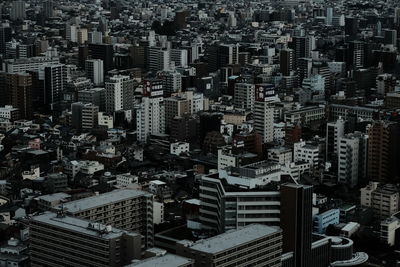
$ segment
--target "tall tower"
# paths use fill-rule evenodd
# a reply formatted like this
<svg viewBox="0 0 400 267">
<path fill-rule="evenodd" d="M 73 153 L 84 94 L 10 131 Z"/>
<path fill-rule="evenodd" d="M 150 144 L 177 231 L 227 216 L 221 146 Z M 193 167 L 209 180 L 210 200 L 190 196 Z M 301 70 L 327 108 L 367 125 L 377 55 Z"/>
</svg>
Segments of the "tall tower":
<svg viewBox="0 0 400 267">
<path fill-rule="evenodd" d="M 273 142 L 274 120 L 274 108 L 270 104 L 271 100 L 274 96 L 274 87 L 270 84 L 257 84 L 255 88 L 254 118 L 254 127 L 256 132 L 262 136 L 262 142 L 264 143 Z"/>
<path fill-rule="evenodd" d="M 306 267 L 310 266 L 310 262 L 312 239 L 312 230 L 313 226 L 312 215 L 312 198 L 313 190 L 312 186 L 293 184 L 283 184 L 281 187 L 281 227 L 283 231 L 283 252 L 294 252 L 294 267 Z"/>
<path fill-rule="evenodd" d="M 92 81 L 95 86 L 98 86 L 103 84 L 104 82 L 104 72 L 103 61 L 100 59 L 93 59 L 91 60 L 86 60 L 85 68 L 86 72 L 86 76 Z"/>
<path fill-rule="evenodd" d="M 44 96 L 44 100 L 45 104 L 49 105 L 51 109 L 53 109 L 53 105 L 58 102 L 62 99 L 62 93 L 66 90 L 67 84 L 67 69 L 66 65 L 62 64 L 58 64 L 50 65 L 48 64 L 41 67 L 39 71 L 40 71 L 39 78 L 43 78 L 41 79 L 44 80 L 44 90 L 45 88 Z"/>
<path fill-rule="evenodd" d="M 26 17 L 25 2 L 23 1 L 18 0 L 12 2 L 12 6 L 11 10 L 10 15 L 11 20 L 24 20 Z"/>
<path fill-rule="evenodd" d="M 293 70 L 294 66 L 294 50 L 292 49 L 282 49 L 280 52 L 280 72 L 285 76 L 289 76 Z"/>
</svg>

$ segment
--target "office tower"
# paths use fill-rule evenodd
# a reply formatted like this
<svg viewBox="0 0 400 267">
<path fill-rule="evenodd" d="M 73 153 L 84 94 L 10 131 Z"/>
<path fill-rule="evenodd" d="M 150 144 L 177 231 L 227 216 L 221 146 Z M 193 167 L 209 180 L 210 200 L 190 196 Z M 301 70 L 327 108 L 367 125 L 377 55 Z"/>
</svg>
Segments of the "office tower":
<svg viewBox="0 0 400 267">
<path fill-rule="evenodd" d="M 61 210 L 58 214 L 49 212 L 33 217 L 30 221 L 29 227 L 30 231 L 30 246 L 31 266 L 77 266 L 81 267 L 86 266 L 122 266 L 130 263 L 133 259 L 137 259 L 141 257 L 141 237 L 139 233 L 135 233 L 122 230 L 106 225 L 64 215 Z"/>
<path fill-rule="evenodd" d="M 367 170 L 368 174 L 368 179 L 371 181 L 375 181 L 389 183 L 389 182 L 396 183 L 400 182 L 400 146 L 399 142 L 400 128 L 398 123 L 386 121 L 376 121 L 368 128 L 368 166 Z"/>
<path fill-rule="evenodd" d="M 3 72 L 0 72 L 0 91 L 1 97 L 4 103 L 0 102 L 0 106 L 9 105 L 19 109 L 19 114 L 20 118 L 26 119 L 31 118 L 32 114 L 32 77 L 30 74 L 23 72 L 15 74 L 11 74 Z"/>
<path fill-rule="evenodd" d="M 77 42 L 82 45 L 82 44 L 86 44 L 84 43 L 88 42 L 88 30 L 85 28 L 79 28 L 77 31 Z"/>
<path fill-rule="evenodd" d="M 172 120 L 170 128 L 170 135 L 173 140 L 187 142 L 193 142 L 198 141 L 198 135 L 199 131 L 198 130 L 196 117 L 190 116 L 192 115 L 183 115 L 185 116 L 178 117 L 174 117 Z"/>
<path fill-rule="evenodd" d="M 165 128 L 169 131 L 173 120 L 176 116 L 180 117 L 186 114 L 190 114 L 190 102 L 188 99 L 177 96 L 172 96 L 164 99 L 165 113 Z"/>
<path fill-rule="evenodd" d="M 289 49 L 282 49 L 280 52 L 280 72 L 285 76 L 289 76 L 293 70 L 294 66 L 294 51 L 295 50 L 287 48 Z"/>
<path fill-rule="evenodd" d="M 103 61 L 99 59 L 94 59 L 90 60 L 86 60 L 85 65 L 86 77 L 90 79 L 96 87 L 97 86 L 102 85 L 104 82 L 104 70 Z"/>
<path fill-rule="evenodd" d="M 97 106 L 98 106 L 100 111 L 105 111 L 105 92 L 106 92 L 104 88 L 90 88 L 92 89 L 80 90 L 78 92 L 78 102 L 81 102 L 87 104 L 87 103 L 91 103 Z"/>
<path fill-rule="evenodd" d="M 84 104 L 82 108 L 82 117 L 81 126 L 82 130 L 91 130 L 97 128 L 98 124 L 98 119 L 99 107 L 92 104 Z"/>
<path fill-rule="evenodd" d="M 297 184 L 288 184 L 290 183 L 281 185 L 280 193 L 281 195 L 281 226 L 283 233 L 283 252 L 294 252 L 294 259 L 295 267 L 306 267 L 310 266 L 311 258 L 312 230 L 313 226 L 312 221 L 312 198 L 313 190 L 312 186 L 309 186 Z"/>
<path fill-rule="evenodd" d="M 84 104 L 80 102 L 76 102 L 71 104 L 71 127 L 72 127 L 76 129 L 81 130 L 82 126 L 81 121 L 82 123 L 82 111 Z"/>
<path fill-rule="evenodd" d="M 339 138 L 343 137 L 343 136 L 345 132 L 345 121 L 341 118 L 340 118 L 335 122 L 333 122 L 327 123 L 326 128 L 326 157 L 325 157 L 327 161 L 336 159 L 338 150 L 339 143 Z"/>
<path fill-rule="evenodd" d="M 352 67 L 356 69 L 364 67 L 365 63 L 365 44 L 364 42 L 356 41 L 351 41 L 353 42 L 349 42 L 349 55 L 347 65 L 348 63 L 348 67 Z"/>
<path fill-rule="evenodd" d="M 122 75 L 116 75 L 109 78 L 109 80 L 105 82 L 105 86 L 106 92 L 105 91 L 106 99 L 106 112 L 111 114 L 117 111 L 124 110 L 133 110 L 134 101 L 133 97 L 134 91 L 134 80 L 128 76 Z"/>
<path fill-rule="evenodd" d="M 138 140 L 142 142 L 146 142 L 150 134 L 157 134 L 165 132 L 165 109 L 164 102 L 162 80 L 144 80 L 144 88 L 143 97 L 140 104 L 136 105 L 136 116 L 137 136 Z"/>
<path fill-rule="evenodd" d="M 185 49 L 171 49 L 170 54 L 170 61 L 174 63 L 174 66 L 185 67 L 189 66 L 188 65 L 188 51 Z"/>
<path fill-rule="evenodd" d="M 174 21 L 178 28 L 179 29 L 184 29 L 186 27 L 187 23 L 186 24 L 186 19 L 190 14 L 191 13 L 187 10 L 180 10 L 175 12 L 175 16 Z"/>
<path fill-rule="evenodd" d="M 316 46 L 315 41 L 315 37 L 313 36 L 294 36 L 291 43 L 289 44 L 290 46 L 294 51 L 294 68 L 297 68 L 299 61 L 300 58 L 307 58 L 311 57 L 311 51 L 313 51 L 314 50 Z"/>
<path fill-rule="evenodd" d="M 385 44 L 390 45 L 394 45 L 392 46 L 397 47 L 397 31 L 393 29 L 384 29 L 383 32 L 384 40 Z"/>
<path fill-rule="evenodd" d="M 53 65 L 47 64 L 40 67 L 39 74 L 39 79 L 44 80 L 44 104 L 48 106 L 52 109 L 54 104 L 62 100 L 62 93 L 66 90 L 67 84 L 67 69 L 66 65 L 62 64 L 55 64 Z"/>
<path fill-rule="evenodd" d="M 279 164 L 264 161 L 237 167 L 229 166 L 223 169 L 220 169 L 218 173 L 203 176 L 201 180 L 200 193 L 200 220 L 204 229 L 212 229 L 219 233 L 234 229 L 238 229 L 250 224 L 257 223 L 274 226 L 279 226 L 280 218 L 280 194 L 278 189 L 271 184 L 280 182 L 282 172 Z M 216 195 L 212 194 L 211 192 L 220 192 Z"/>
<path fill-rule="evenodd" d="M 300 58 L 298 61 L 297 65 L 298 75 L 298 83 L 301 84 L 302 84 L 303 80 L 310 77 L 312 72 L 312 70 L 313 62 L 311 58 Z"/>
<path fill-rule="evenodd" d="M 124 230 L 136 232 L 142 234 L 142 248 L 153 247 L 153 195 L 147 192 L 130 189 L 120 189 L 98 195 L 69 202 L 64 204 L 63 208 L 68 215 L 103 224 L 111 225 Z M 61 206 L 57 209 L 61 209 Z"/>
<path fill-rule="evenodd" d="M 357 35 L 359 27 L 359 22 L 358 18 L 350 17 L 346 17 L 345 20 L 345 34 L 351 36 L 349 37 L 354 37 Z"/>
<path fill-rule="evenodd" d="M 12 39 L 12 31 L 11 27 L 7 26 L 1 26 L 0 29 L 0 54 L 2 54 L 4 55 L 6 51 L 6 43 L 11 41 Z"/>
<path fill-rule="evenodd" d="M 47 19 L 50 18 L 54 16 L 54 7 L 53 0 L 48 0 L 44 2 L 42 8 L 42 14 L 46 20 Z"/>
<path fill-rule="evenodd" d="M 208 62 L 209 72 L 214 72 L 221 68 L 231 65 L 238 64 L 239 62 L 239 44 L 221 44 L 219 45 L 214 45 L 209 47 L 207 52 L 208 54 Z"/>
<path fill-rule="evenodd" d="M 394 22 L 397 26 L 400 22 L 400 7 L 395 7 L 394 10 Z"/>
<path fill-rule="evenodd" d="M 67 25 L 66 23 L 66 39 L 72 42 L 77 42 L 77 31 L 78 29 L 77 25 L 72 25 L 68 23 Z"/>
<path fill-rule="evenodd" d="M 129 48 L 129 55 L 130 53 L 132 67 L 136 67 L 139 68 L 144 69 L 148 67 L 148 61 L 149 45 L 148 41 L 143 41 L 139 43 L 141 44 L 134 45 Z"/>
<path fill-rule="evenodd" d="M 271 105 L 271 98 L 275 95 L 274 88 L 271 84 L 256 84 L 255 87 L 254 117 L 254 128 L 256 132 L 262 136 L 262 143 L 268 143 L 273 141 L 274 125 L 274 109 Z"/>
<path fill-rule="evenodd" d="M 234 92 L 234 106 L 239 109 L 242 109 L 246 111 L 253 111 L 254 107 L 255 95 L 255 86 L 254 84 L 246 83 L 235 83 Z"/>
<path fill-rule="evenodd" d="M 172 94 L 181 92 L 182 90 L 182 74 L 176 71 L 167 71 L 159 73 L 159 78 L 162 79 L 163 83 L 164 96 L 168 97 Z"/>
<path fill-rule="evenodd" d="M 177 254 L 181 256 L 191 258 L 195 260 L 194 267 L 211 266 L 219 267 L 226 266 L 239 266 L 243 264 L 251 266 L 267 266 L 276 267 L 281 266 L 282 240 L 282 232 L 279 228 L 275 228 L 259 224 L 253 224 L 238 230 L 218 235 L 214 237 L 196 242 L 185 240 L 177 242 Z"/>
<path fill-rule="evenodd" d="M 89 55 L 90 55 L 92 59 L 99 59 L 103 60 L 104 73 L 106 73 L 114 68 L 113 57 L 113 46 L 109 44 L 95 44 L 91 43 L 93 44 L 89 44 L 88 48 L 89 50 Z"/>
<path fill-rule="evenodd" d="M 148 66 L 149 70 L 157 72 L 158 71 L 165 71 L 169 70 L 171 66 L 170 55 L 170 50 L 164 48 L 158 47 L 149 47 Z"/>
<path fill-rule="evenodd" d="M 347 134 L 342 137 L 339 137 L 338 146 L 338 183 L 349 185 L 350 187 L 354 187 L 361 183 L 365 183 L 367 163 L 367 149 L 368 137 L 360 132 L 356 132 L 351 134 Z"/>
<path fill-rule="evenodd" d="M 16 20 L 24 20 L 26 17 L 25 3 L 24 1 L 16 0 L 18 1 L 13 1 L 10 13 L 10 19 L 15 21 Z"/>
<path fill-rule="evenodd" d="M 102 32 L 96 31 L 96 30 L 88 33 L 88 43 L 91 44 L 102 44 L 103 42 L 103 36 Z"/>
<path fill-rule="evenodd" d="M 328 25 L 332 25 L 333 15 L 333 9 L 332 7 L 328 7 L 326 10 L 326 24 Z"/>
</svg>

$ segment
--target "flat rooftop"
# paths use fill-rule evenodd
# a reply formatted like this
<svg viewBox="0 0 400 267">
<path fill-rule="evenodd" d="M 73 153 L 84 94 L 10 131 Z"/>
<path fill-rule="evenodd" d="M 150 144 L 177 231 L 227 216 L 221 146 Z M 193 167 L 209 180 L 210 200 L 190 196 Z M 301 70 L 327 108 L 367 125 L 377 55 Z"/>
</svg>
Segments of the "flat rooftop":
<svg viewBox="0 0 400 267">
<path fill-rule="evenodd" d="M 191 259 L 176 255 L 172 254 L 164 254 L 166 255 L 155 257 L 149 258 L 130 265 L 127 265 L 127 267 L 135 266 L 136 267 L 177 267 L 193 263 L 194 261 Z"/>
<path fill-rule="evenodd" d="M 37 197 L 37 199 L 50 202 L 66 199 L 71 197 L 71 195 L 64 193 L 56 193 L 52 194 L 44 195 Z"/>
<path fill-rule="evenodd" d="M 95 227 L 89 227 L 89 225 L 95 223 L 74 217 L 66 216 L 57 216 L 57 214 L 52 212 L 46 212 L 43 214 L 39 215 L 32 218 L 32 221 L 34 221 L 49 225 L 63 229 L 67 229 L 67 230 L 91 236 L 100 237 L 103 239 L 112 239 L 120 236 L 124 233 L 135 234 L 133 235 L 138 235 L 138 234 L 111 227 L 107 232 L 104 225 L 96 224 L 100 227 L 97 230 Z M 99 230 L 101 226 L 102 228 L 104 231 Z"/>
<path fill-rule="evenodd" d="M 215 254 L 222 252 L 228 249 L 236 247 L 244 244 L 261 238 L 267 236 L 281 232 L 279 228 L 258 224 L 252 224 L 238 230 L 229 231 L 211 238 L 198 241 L 191 246 L 190 245 L 191 249 L 199 251 L 206 253 Z"/>
<path fill-rule="evenodd" d="M 68 212 L 73 213 L 91 209 L 113 203 L 123 201 L 123 200 L 143 196 L 150 195 L 150 193 L 143 191 L 131 189 L 123 189 L 119 190 L 116 190 L 95 196 L 85 198 L 70 202 L 64 204 L 64 209 Z"/>
</svg>

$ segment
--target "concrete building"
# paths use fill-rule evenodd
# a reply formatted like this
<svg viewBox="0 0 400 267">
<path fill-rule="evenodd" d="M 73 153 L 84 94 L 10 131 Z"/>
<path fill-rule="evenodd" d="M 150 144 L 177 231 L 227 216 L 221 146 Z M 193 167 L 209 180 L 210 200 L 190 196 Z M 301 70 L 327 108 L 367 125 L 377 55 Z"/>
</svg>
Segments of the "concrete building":
<svg viewBox="0 0 400 267">
<path fill-rule="evenodd" d="M 143 98 L 140 104 L 136 105 L 136 117 L 137 135 L 137 139 L 142 142 L 146 142 L 148 138 L 151 134 L 160 134 L 165 132 L 165 110 L 163 94 L 163 88 L 162 81 L 158 80 L 153 80 L 151 81 L 145 81 L 144 84 L 145 89 Z"/>
<path fill-rule="evenodd" d="M 246 83 L 237 83 L 235 84 L 234 93 L 234 104 L 235 108 L 240 109 L 242 109 L 246 111 L 253 111 L 254 107 L 255 97 L 255 86 L 254 84 Z"/>
<path fill-rule="evenodd" d="M 293 153 L 292 149 L 283 147 L 278 147 L 274 148 L 268 149 L 268 153 L 267 156 L 268 160 L 270 160 L 278 163 L 282 165 L 284 165 L 287 163 L 291 163 L 293 160 Z"/>
<path fill-rule="evenodd" d="M 45 64 L 40 67 L 39 74 L 39 79 L 44 81 L 44 103 L 53 109 L 53 105 L 62 100 L 62 94 L 67 88 L 67 66 L 63 64 Z"/>
<path fill-rule="evenodd" d="M 264 101 L 255 101 L 254 106 L 254 128 L 256 132 L 262 136 L 262 142 L 265 143 L 273 142 L 274 132 L 274 108 L 268 102 Z"/>
<path fill-rule="evenodd" d="M 98 119 L 99 107 L 92 104 L 84 104 L 82 108 L 82 113 L 81 128 L 84 130 L 91 130 L 98 127 Z"/>
<path fill-rule="evenodd" d="M 281 171 L 279 165 L 265 162 L 259 162 L 257 163 L 248 165 L 241 167 L 228 167 L 214 174 L 203 176 L 201 180 L 200 192 L 200 218 L 202 225 L 205 229 L 213 229 L 220 233 L 224 232 L 231 229 L 237 229 L 253 223 L 258 223 L 275 226 L 278 226 L 280 221 L 280 208 L 279 191 L 267 186 L 272 182 L 280 182 Z"/>
<path fill-rule="evenodd" d="M 103 85 L 104 81 L 104 70 L 103 61 L 100 59 L 92 59 L 90 60 L 86 60 L 85 65 L 86 76 L 92 81 L 95 86 Z"/>
<path fill-rule="evenodd" d="M 181 117 L 186 114 L 190 114 L 190 102 L 188 99 L 179 97 L 177 96 L 172 96 L 164 99 L 165 113 L 165 125 L 166 129 L 170 129 L 173 120 L 176 116 Z"/>
<path fill-rule="evenodd" d="M 376 217 L 383 219 L 387 218 L 391 216 L 399 211 L 399 189 L 395 185 L 389 184 L 379 185 L 379 183 L 374 182 L 370 182 L 370 184 L 363 188 L 361 188 L 361 197 L 360 201 L 362 206 L 368 207 L 372 208 Z"/>
<path fill-rule="evenodd" d="M 253 224 L 240 229 L 227 232 L 208 239 L 200 240 L 195 242 L 184 240 L 177 243 L 177 255 L 194 259 L 196 267 L 211 266 L 237 266 L 243 264 L 254 266 L 269 266 L 274 267 L 281 266 L 282 240 L 282 232 L 280 229 L 258 224 Z"/>
<path fill-rule="evenodd" d="M 149 70 L 157 72 L 158 71 L 166 71 L 170 69 L 171 65 L 171 63 L 170 50 L 161 48 L 162 47 L 149 47 L 149 56 L 148 62 L 149 66 Z"/>
<path fill-rule="evenodd" d="M 20 113 L 19 109 L 10 105 L 7 105 L 3 107 L 0 107 L 0 118 L 6 119 L 12 121 L 18 120 L 20 117 Z"/>
<path fill-rule="evenodd" d="M 100 111 L 105 111 L 105 94 L 106 92 L 104 88 L 89 88 L 91 89 L 79 90 L 78 93 L 78 102 L 80 102 L 86 104 L 90 103 L 95 105 L 98 106 Z"/>
<path fill-rule="evenodd" d="M 105 93 L 106 97 L 105 101 L 106 111 L 111 114 L 117 111 L 124 110 L 132 110 L 134 105 L 133 98 L 134 87 L 133 89 L 134 80 L 128 76 L 122 75 L 115 75 L 105 82 Z"/>
<path fill-rule="evenodd" d="M 317 168 L 319 167 L 320 159 L 320 151 L 318 146 L 311 144 L 304 142 L 306 141 L 301 141 L 294 144 L 294 148 L 293 159 L 294 162 L 305 162 L 309 163 L 312 168 Z"/>
<path fill-rule="evenodd" d="M 60 266 L 123 266 L 130 263 L 135 258 L 140 258 L 141 252 L 141 238 L 140 234 L 125 231 L 105 225 L 73 217 L 66 216 L 60 211 L 58 214 L 49 212 L 33 217 L 30 222 L 30 244 L 31 266 L 53 266 L 56 264 Z"/>
<path fill-rule="evenodd" d="M 158 255 L 145 259 L 138 261 L 126 266 L 125 267 L 157 267 L 161 266 L 180 267 L 194 267 L 194 260 L 192 259 L 180 256 L 174 254 L 166 253 L 167 254 Z"/>
<path fill-rule="evenodd" d="M 129 231 L 133 231 L 142 234 L 142 246 L 145 248 L 153 246 L 153 195 L 147 192 L 130 189 L 121 189 L 106 193 L 66 203 L 63 207 L 66 213 L 75 217 L 89 220 L 98 223 L 110 225 Z"/>
<path fill-rule="evenodd" d="M 353 134 L 348 134 L 342 137 L 339 137 L 338 146 L 338 183 L 346 184 L 351 187 L 355 187 L 359 181 L 363 181 L 366 177 L 367 159 L 367 136 L 361 133 L 357 132 Z"/>
<path fill-rule="evenodd" d="M 316 232 L 320 234 L 324 234 L 326 230 L 326 228 L 330 225 L 334 225 L 339 224 L 339 221 L 340 213 L 339 209 L 332 209 L 327 211 L 326 211 L 315 216 L 314 215 L 313 222 L 313 231 Z"/>
<path fill-rule="evenodd" d="M 390 217 L 383 220 L 380 225 L 380 241 L 387 245 L 392 246 L 393 246 L 399 241 L 397 237 L 398 237 L 398 229 L 400 229 L 400 217 L 399 219 L 400 213 L 396 213 Z"/>
<path fill-rule="evenodd" d="M 190 144 L 185 142 L 179 142 L 177 143 L 171 143 L 170 148 L 170 154 L 176 155 L 178 156 L 182 154 L 183 153 L 187 153 L 189 152 L 189 148 Z"/>
<path fill-rule="evenodd" d="M 20 0 L 15 0 L 17 1 L 13 1 L 12 4 L 10 14 L 10 19 L 14 21 L 17 20 L 23 20 L 27 17 L 26 16 L 25 2 Z"/>
</svg>

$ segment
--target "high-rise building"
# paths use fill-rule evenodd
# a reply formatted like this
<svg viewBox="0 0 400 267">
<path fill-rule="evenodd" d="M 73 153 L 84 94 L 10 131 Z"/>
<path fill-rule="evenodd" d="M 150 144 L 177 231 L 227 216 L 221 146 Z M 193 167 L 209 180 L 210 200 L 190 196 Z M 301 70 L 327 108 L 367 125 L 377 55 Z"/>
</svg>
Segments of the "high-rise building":
<svg viewBox="0 0 400 267">
<path fill-rule="evenodd" d="M 171 66 L 170 55 L 170 50 L 168 49 L 163 48 L 159 47 L 150 47 L 149 50 L 148 62 L 149 66 L 148 67 L 150 71 L 165 71 L 169 70 Z"/>
<path fill-rule="evenodd" d="M 246 83 L 235 83 L 234 94 L 234 106 L 239 109 L 243 109 L 247 111 L 253 111 L 254 107 L 255 95 L 255 86 L 254 84 Z"/>
<path fill-rule="evenodd" d="M 92 59 L 100 59 L 103 61 L 104 73 L 106 73 L 114 68 L 113 56 L 114 52 L 113 50 L 113 46 L 109 44 L 90 43 L 88 46 L 89 51 L 89 55 L 90 55 Z"/>
<path fill-rule="evenodd" d="M 56 64 L 52 65 L 48 64 L 44 64 L 46 65 L 41 66 L 39 72 L 39 79 L 44 81 L 44 103 L 52 109 L 54 104 L 62 100 L 62 93 L 66 90 L 67 86 L 67 69 L 66 65 L 62 64 Z"/>
<path fill-rule="evenodd" d="M 184 240 L 177 242 L 177 254 L 185 257 L 195 259 L 194 267 L 213 266 L 217 267 L 228 266 L 239 266 L 243 264 L 256 267 L 263 266 L 277 267 L 281 266 L 282 240 L 282 231 L 278 228 L 257 224 L 253 224 L 238 230 L 225 233 L 208 239 L 200 240 L 195 242 Z"/>
<path fill-rule="evenodd" d="M 106 112 L 111 113 L 122 110 L 132 110 L 133 108 L 134 80 L 128 76 L 122 75 L 116 75 L 109 78 L 109 80 L 105 82 L 106 96 Z"/>
<path fill-rule="evenodd" d="M 400 181 L 400 145 L 398 136 L 400 135 L 400 128 L 398 123 L 385 121 L 376 121 L 368 128 L 368 161 L 367 176 L 370 181 L 386 182 L 386 183 L 390 182 L 397 183 Z"/>
<path fill-rule="evenodd" d="M 92 104 L 84 104 L 82 108 L 82 115 L 81 126 L 82 130 L 89 130 L 97 128 L 98 124 L 98 119 L 99 107 Z"/>
<path fill-rule="evenodd" d="M 56 65 L 59 64 L 59 58 L 55 57 L 56 58 L 48 57 L 32 57 L 32 58 L 10 59 L 4 61 L 3 64 L 3 71 L 10 73 L 17 73 L 29 71 L 38 71 L 40 67 L 44 65 L 48 65 L 52 64 Z"/>
<path fill-rule="evenodd" d="M 392 45 L 395 47 L 397 47 L 397 30 L 393 29 L 384 29 L 383 32 L 384 40 L 385 44 Z"/>
<path fill-rule="evenodd" d="M 306 267 L 310 266 L 311 260 L 312 232 L 313 227 L 312 216 L 312 200 L 313 190 L 312 186 L 301 185 L 297 184 L 283 184 L 280 191 L 281 197 L 281 227 L 283 231 L 283 252 L 293 252 L 294 256 L 294 267 Z"/>
<path fill-rule="evenodd" d="M 294 51 L 295 50 L 287 48 L 289 49 L 282 49 L 280 52 L 280 72 L 285 76 L 289 76 L 293 70 L 294 68 Z"/>
<path fill-rule="evenodd" d="M 179 72 L 175 71 L 165 71 L 160 73 L 159 74 L 159 78 L 162 79 L 163 83 L 164 96 L 168 97 L 172 94 L 181 92 L 182 90 L 182 76 Z"/>
<path fill-rule="evenodd" d="M 49 212 L 33 217 L 30 221 L 29 227 L 30 231 L 30 254 L 31 266 L 75 266 L 79 267 L 88 266 L 123 266 L 130 263 L 134 259 L 139 259 L 141 256 L 141 238 L 140 234 L 121 230 L 108 225 L 104 225 L 65 215 L 60 211 L 58 214 Z"/>
<path fill-rule="evenodd" d="M 42 8 L 42 14 L 45 19 L 50 18 L 54 16 L 54 7 L 53 0 L 48 0 L 44 2 Z"/>
<path fill-rule="evenodd" d="M 209 47 L 208 52 L 209 72 L 213 72 L 223 67 L 230 65 L 238 64 L 239 62 L 239 44 L 222 44 L 220 45 L 214 45 Z"/>
<path fill-rule="evenodd" d="M 159 134 L 165 132 L 165 110 L 163 92 L 163 86 L 161 80 L 145 80 L 144 83 L 144 90 L 142 99 L 140 104 L 135 107 L 136 111 L 136 116 L 137 136 L 138 140 L 142 142 L 146 142 L 150 134 Z"/>
<path fill-rule="evenodd" d="M 275 226 L 279 226 L 280 218 L 280 194 L 278 188 L 268 185 L 280 182 L 282 173 L 280 164 L 263 161 L 240 167 L 235 167 L 229 166 L 223 169 L 220 169 L 218 173 L 208 175 L 202 177 L 200 189 L 200 218 L 202 225 L 205 229 L 212 229 L 220 233 L 233 229 L 237 229 L 253 223 L 257 223 Z M 211 192 L 219 192 L 217 195 Z"/>
<path fill-rule="evenodd" d="M 11 27 L 7 26 L 1 26 L 0 29 L 0 54 L 2 54 L 4 55 L 6 51 L 6 43 L 11 41 L 12 39 L 12 31 Z"/>
<path fill-rule="evenodd" d="M 338 183 L 349 185 L 351 187 L 357 186 L 359 182 L 362 183 L 366 176 L 367 142 L 367 136 L 361 133 L 357 132 L 358 133 L 348 134 L 338 139 Z"/>
<path fill-rule="evenodd" d="M 103 36 L 102 32 L 95 30 L 96 31 L 89 32 L 88 35 L 88 43 L 95 44 L 102 44 L 103 42 Z"/>
<path fill-rule="evenodd" d="M 291 43 L 289 44 L 290 46 L 294 51 L 294 64 L 295 68 L 298 66 L 300 57 L 301 58 L 310 58 L 311 56 L 311 51 L 315 50 L 316 45 L 314 36 L 294 36 Z"/>
<path fill-rule="evenodd" d="M 335 122 L 331 122 L 326 124 L 326 160 L 332 160 L 336 159 L 338 151 L 339 142 L 339 138 L 343 137 L 343 136 L 345 132 L 345 122 L 346 121 L 341 118 L 340 118 Z"/>
<path fill-rule="evenodd" d="M 190 114 L 190 102 L 188 99 L 177 96 L 172 96 L 164 99 L 165 113 L 165 128 L 169 130 L 172 124 L 173 119 L 177 116 L 180 117 L 186 114 Z"/>
<path fill-rule="evenodd" d="M 24 20 L 26 17 L 25 2 L 20 0 L 17 0 L 12 2 L 12 5 L 10 13 L 10 19 L 13 20 Z"/>
<path fill-rule="evenodd" d="M 76 25 L 72 25 L 68 23 L 67 25 L 66 23 L 66 39 L 69 41 L 76 43 L 77 41 L 77 34 L 78 26 Z"/>
<path fill-rule="evenodd" d="M 255 87 L 254 117 L 254 128 L 256 132 L 262 136 L 262 142 L 264 143 L 273 142 L 274 126 L 274 109 L 270 102 L 272 97 L 275 95 L 274 88 L 271 84 L 256 84 Z"/>
<path fill-rule="evenodd" d="M 333 19 L 333 9 L 332 7 L 328 7 L 326 10 L 326 24 L 328 25 L 332 25 Z"/>
<path fill-rule="evenodd" d="M 66 203 L 57 208 L 60 209 L 64 209 L 66 214 L 98 223 L 110 225 L 125 230 L 142 234 L 142 248 L 153 247 L 153 195 L 147 192 L 130 189 L 120 189 L 98 195 L 77 200 Z"/>
<path fill-rule="evenodd" d="M 170 61 L 174 63 L 174 66 L 187 67 L 188 65 L 188 51 L 184 49 L 171 49 L 170 54 Z"/>
<path fill-rule="evenodd" d="M 85 69 L 87 78 L 88 78 L 92 81 L 95 86 L 102 85 L 104 82 L 104 70 L 103 61 L 100 59 L 94 59 L 90 60 L 86 60 Z"/>
<path fill-rule="evenodd" d="M 0 106 L 11 105 L 19 109 L 19 114 L 20 118 L 31 118 L 32 114 L 32 77 L 30 74 L 23 72 L 15 74 L 0 72 L 0 93 L 2 96 L 2 102 L 0 102 Z"/>
<path fill-rule="evenodd" d="M 92 89 L 80 90 L 78 92 L 78 102 L 81 102 L 85 104 L 90 103 L 94 104 L 94 105 L 98 106 L 100 111 L 105 111 L 105 92 L 106 92 L 104 88 L 90 88 Z"/>
<path fill-rule="evenodd" d="M 356 35 L 357 35 L 359 28 L 359 22 L 358 18 L 352 17 L 346 17 L 345 20 L 345 34 L 351 36 L 349 37 L 353 37 Z"/>
</svg>

